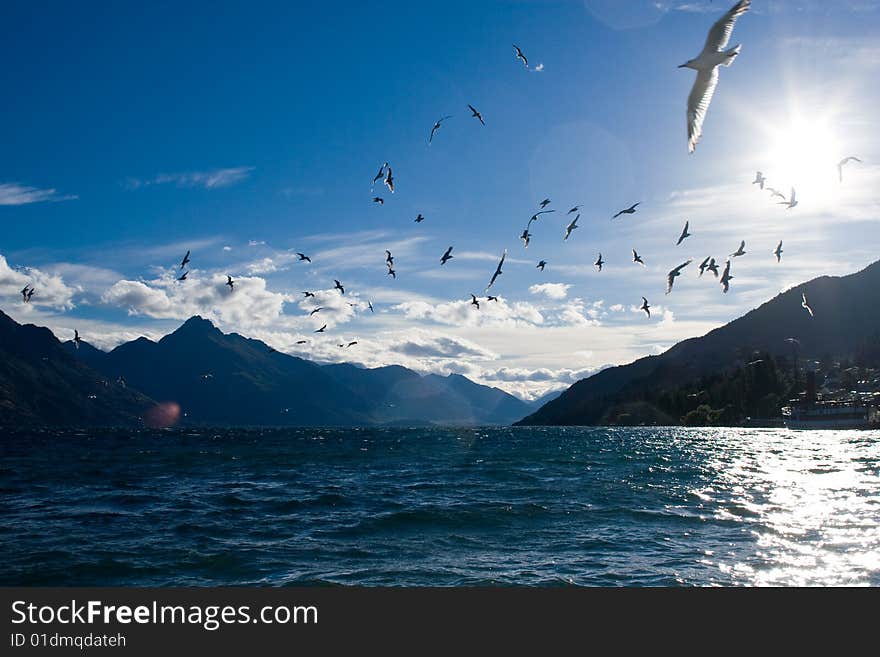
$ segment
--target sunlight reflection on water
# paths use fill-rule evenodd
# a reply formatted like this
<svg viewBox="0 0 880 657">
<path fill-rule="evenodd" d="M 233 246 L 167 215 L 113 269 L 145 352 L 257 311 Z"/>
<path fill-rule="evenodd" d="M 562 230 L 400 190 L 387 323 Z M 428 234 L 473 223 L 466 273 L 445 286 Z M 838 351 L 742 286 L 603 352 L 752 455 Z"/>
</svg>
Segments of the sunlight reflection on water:
<svg viewBox="0 0 880 657">
<path fill-rule="evenodd" d="M 693 491 L 699 498 L 716 502 L 715 516 L 755 524 L 758 552 L 741 559 L 720 559 L 717 563 L 719 569 L 740 582 L 757 585 L 877 585 L 880 571 L 880 482 L 877 471 L 880 449 L 877 432 L 829 431 L 755 431 L 759 439 L 745 441 L 741 432 L 725 437 L 738 443 L 716 453 L 710 466 L 718 471 L 719 483 L 715 486 Z M 719 498 L 717 489 L 727 490 L 727 499 Z"/>
</svg>

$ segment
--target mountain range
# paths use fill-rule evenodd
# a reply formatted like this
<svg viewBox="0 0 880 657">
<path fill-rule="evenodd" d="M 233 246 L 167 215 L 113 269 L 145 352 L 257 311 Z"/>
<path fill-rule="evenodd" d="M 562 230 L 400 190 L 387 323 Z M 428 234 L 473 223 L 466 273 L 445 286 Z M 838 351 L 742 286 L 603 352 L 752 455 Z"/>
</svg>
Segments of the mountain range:
<svg viewBox="0 0 880 657">
<path fill-rule="evenodd" d="M 535 408 L 500 389 L 479 385 L 460 375 L 421 375 L 400 365 L 367 369 L 348 364 L 322 365 L 273 350 L 263 342 L 220 331 L 208 320 L 195 316 L 157 342 L 141 337 L 105 353 L 82 340 L 78 348 L 72 341 L 61 344 L 48 329 L 19 325 L 3 313 L 0 352 L 4 357 L 0 377 L 0 424 L 94 425 L 135 424 L 157 403 L 179 405 L 182 424 L 222 426 L 355 426 L 448 424 L 455 425 L 510 424 Z"/>
<path fill-rule="evenodd" d="M 730 372 L 743 366 L 758 354 L 806 359 L 850 358 L 866 345 L 880 341 L 880 260 L 857 273 L 841 277 L 822 276 L 784 292 L 743 316 L 700 337 L 682 341 L 661 354 L 645 357 L 626 365 L 609 368 L 575 383 L 558 397 L 516 424 L 522 425 L 587 425 L 604 424 L 647 396 L 654 396 L 665 390 L 670 391 L 706 376 Z M 641 408 L 646 423 L 669 421 L 661 413 Z M 802 306 L 802 294 L 806 294 L 813 316 Z"/>
</svg>

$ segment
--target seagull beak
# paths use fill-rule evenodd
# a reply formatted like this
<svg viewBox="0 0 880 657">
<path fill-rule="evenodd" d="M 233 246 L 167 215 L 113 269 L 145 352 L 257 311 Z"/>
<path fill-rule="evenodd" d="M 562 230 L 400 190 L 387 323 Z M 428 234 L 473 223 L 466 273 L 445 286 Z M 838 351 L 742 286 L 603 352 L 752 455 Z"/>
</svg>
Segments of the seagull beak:
<svg viewBox="0 0 880 657">
<path fill-rule="evenodd" d="M 684 64 L 677 66 L 677 68 L 686 68 L 687 66 L 687 64 Z"/>
</svg>

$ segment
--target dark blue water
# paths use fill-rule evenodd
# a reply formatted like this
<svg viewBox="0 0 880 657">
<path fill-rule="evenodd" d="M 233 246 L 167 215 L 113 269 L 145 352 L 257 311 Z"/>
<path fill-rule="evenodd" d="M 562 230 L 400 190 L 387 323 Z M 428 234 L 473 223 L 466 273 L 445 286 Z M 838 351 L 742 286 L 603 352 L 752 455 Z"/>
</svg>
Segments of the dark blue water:
<svg viewBox="0 0 880 657">
<path fill-rule="evenodd" d="M 880 584 L 880 437 L 877 432 L 793 432 L 776 430 L 595 429 L 503 429 L 206 431 L 61 433 L 5 432 L 0 439 L 0 585 L 224 585 L 228 584 L 501 585 L 587 585 Z"/>
</svg>

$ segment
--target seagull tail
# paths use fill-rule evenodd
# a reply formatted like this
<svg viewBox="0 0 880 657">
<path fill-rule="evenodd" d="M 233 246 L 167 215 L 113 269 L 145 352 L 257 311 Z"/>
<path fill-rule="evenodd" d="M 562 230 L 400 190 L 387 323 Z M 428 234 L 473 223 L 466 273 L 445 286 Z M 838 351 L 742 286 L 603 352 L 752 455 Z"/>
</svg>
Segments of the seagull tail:
<svg viewBox="0 0 880 657">
<path fill-rule="evenodd" d="M 740 52 L 742 47 L 741 44 L 737 44 L 736 46 L 724 52 L 727 58 L 722 65 L 726 66 L 730 66 L 733 62 Z"/>
</svg>

